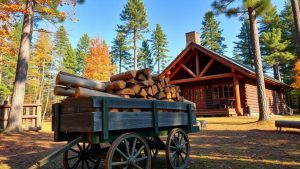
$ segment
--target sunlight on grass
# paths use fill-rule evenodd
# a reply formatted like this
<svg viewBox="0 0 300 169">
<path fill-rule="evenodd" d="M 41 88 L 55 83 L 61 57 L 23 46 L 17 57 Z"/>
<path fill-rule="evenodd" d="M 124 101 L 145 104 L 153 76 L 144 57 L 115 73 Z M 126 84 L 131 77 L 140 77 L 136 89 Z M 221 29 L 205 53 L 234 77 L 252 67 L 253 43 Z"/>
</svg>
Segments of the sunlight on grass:
<svg viewBox="0 0 300 169">
<path fill-rule="evenodd" d="M 12 168 L 8 165 L 4 163 L 1 163 L 0 161 L 0 169 L 10 169 Z"/>
</svg>

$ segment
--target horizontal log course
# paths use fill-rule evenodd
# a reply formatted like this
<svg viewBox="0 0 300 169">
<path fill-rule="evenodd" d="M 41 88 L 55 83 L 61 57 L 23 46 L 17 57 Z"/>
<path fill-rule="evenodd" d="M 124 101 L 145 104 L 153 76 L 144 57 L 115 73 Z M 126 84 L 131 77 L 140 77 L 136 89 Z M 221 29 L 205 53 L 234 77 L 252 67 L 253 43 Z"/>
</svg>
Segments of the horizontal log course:
<svg viewBox="0 0 300 169">
<path fill-rule="evenodd" d="M 85 88 L 79 87 L 77 87 L 75 93 L 75 98 L 89 97 L 96 96 L 111 97 L 121 97 L 119 96 L 103 92 L 93 90 Z"/>
<path fill-rule="evenodd" d="M 91 80 L 86 79 L 81 77 L 76 76 L 72 76 L 64 72 L 59 72 L 56 78 L 56 85 L 61 85 L 69 87 L 82 87 L 95 90 L 104 91 L 106 90 L 106 83 L 102 82 L 98 82 Z"/>
<path fill-rule="evenodd" d="M 113 82 L 113 81 L 122 80 L 126 81 L 127 80 L 134 79 L 136 77 L 136 73 L 138 73 L 134 70 L 130 70 L 132 71 L 129 71 L 117 74 L 110 77 L 110 81 Z"/>
<path fill-rule="evenodd" d="M 54 89 L 54 95 L 59 96 L 65 96 L 74 97 L 75 95 L 75 88 L 71 88 L 60 86 L 55 86 Z"/>
<path fill-rule="evenodd" d="M 125 88 L 126 86 L 126 82 L 122 80 L 116 80 L 118 81 L 113 81 L 109 86 L 110 89 L 115 90 L 120 90 Z"/>
</svg>

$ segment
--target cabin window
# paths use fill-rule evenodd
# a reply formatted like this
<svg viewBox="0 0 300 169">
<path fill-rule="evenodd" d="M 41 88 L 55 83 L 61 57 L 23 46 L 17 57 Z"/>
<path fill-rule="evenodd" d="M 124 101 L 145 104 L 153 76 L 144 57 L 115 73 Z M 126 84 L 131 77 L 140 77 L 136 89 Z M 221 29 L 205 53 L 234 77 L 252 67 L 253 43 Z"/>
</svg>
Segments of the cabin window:
<svg viewBox="0 0 300 169">
<path fill-rule="evenodd" d="M 233 85 L 229 83 L 225 83 L 227 84 L 218 85 L 214 85 L 213 88 L 213 99 L 220 99 L 233 98 Z"/>
</svg>

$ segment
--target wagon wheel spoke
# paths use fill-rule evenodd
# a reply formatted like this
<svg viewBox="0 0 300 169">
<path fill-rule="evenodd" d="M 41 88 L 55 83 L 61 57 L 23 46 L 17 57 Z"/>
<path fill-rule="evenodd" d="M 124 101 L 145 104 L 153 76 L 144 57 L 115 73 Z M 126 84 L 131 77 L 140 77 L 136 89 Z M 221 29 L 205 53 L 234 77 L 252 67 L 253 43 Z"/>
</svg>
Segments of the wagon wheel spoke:
<svg viewBox="0 0 300 169">
<path fill-rule="evenodd" d="M 79 158 L 79 155 L 75 156 L 74 156 L 67 159 L 68 160 L 72 160 L 76 158 Z"/>
<path fill-rule="evenodd" d="M 81 169 L 84 169 L 84 160 L 82 160 L 81 163 Z"/>
<path fill-rule="evenodd" d="M 70 150 L 76 153 L 78 153 L 80 152 L 72 148 Z"/>
<path fill-rule="evenodd" d="M 88 168 L 89 169 L 90 169 L 89 162 L 88 164 L 87 158 L 85 161 Z"/>
<path fill-rule="evenodd" d="M 129 169 L 135 168 L 136 169 L 151 169 L 151 152 L 149 148 L 148 143 L 145 139 L 138 135 L 134 133 L 127 133 L 118 137 L 111 145 L 108 151 L 105 162 L 105 168 L 108 169 L 116 167 L 118 168 Z"/>
<path fill-rule="evenodd" d="M 80 162 L 80 159 L 78 159 L 75 164 L 70 168 L 75 169 L 76 169 Z"/>
<path fill-rule="evenodd" d="M 145 146 L 143 145 L 134 156 L 135 159 L 140 153 L 141 153 Z"/>
<path fill-rule="evenodd" d="M 144 169 L 142 168 L 138 165 L 134 163 L 133 166 L 138 169 Z"/>
<path fill-rule="evenodd" d="M 120 162 L 113 162 L 112 165 L 113 166 L 126 165 L 127 165 L 128 162 L 127 161 L 124 161 Z"/>
<path fill-rule="evenodd" d="M 86 159 L 92 162 L 92 163 L 97 164 L 97 160 L 93 160 L 93 159 L 89 157 Z"/>
<path fill-rule="evenodd" d="M 138 162 L 143 161 L 147 159 L 149 157 L 145 156 L 144 157 L 138 158 L 134 161 Z"/>
<path fill-rule="evenodd" d="M 168 164 L 171 169 L 184 168 L 188 167 L 189 157 L 190 148 L 189 141 L 188 137 L 182 129 L 176 128 L 178 129 L 173 129 L 169 134 L 167 140 L 166 147 L 167 145 L 166 151 L 166 155 Z"/>
<path fill-rule="evenodd" d="M 135 146 L 136 148 L 137 139 L 135 138 L 133 143 L 131 155 L 133 156 L 134 154 Z"/>
<path fill-rule="evenodd" d="M 82 147 L 78 144 L 80 143 L 77 143 L 77 147 L 78 147 L 80 151 L 82 151 Z"/>
<path fill-rule="evenodd" d="M 128 157 L 130 155 L 129 150 L 129 145 L 127 144 L 129 144 L 127 140 L 128 139 L 124 139 L 125 147 L 127 155 Z"/>
</svg>

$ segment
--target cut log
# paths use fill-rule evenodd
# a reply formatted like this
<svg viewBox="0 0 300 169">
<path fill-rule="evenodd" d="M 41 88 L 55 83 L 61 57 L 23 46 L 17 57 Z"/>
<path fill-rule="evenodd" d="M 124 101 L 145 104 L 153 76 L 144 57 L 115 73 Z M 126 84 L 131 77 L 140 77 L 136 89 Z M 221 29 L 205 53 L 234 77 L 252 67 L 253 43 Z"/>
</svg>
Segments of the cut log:
<svg viewBox="0 0 300 169">
<path fill-rule="evenodd" d="M 118 81 L 113 81 L 110 86 L 112 90 L 120 90 L 125 88 L 126 86 L 126 82 L 122 80 L 116 80 Z"/>
<path fill-rule="evenodd" d="M 141 73 L 137 75 L 136 79 L 142 81 L 147 80 L 147 77 L 142 73 Z"/>
<path fill-rule="evenodd" d="M 129 95 L 131 96 L 135 95 L 135 94 L 134 90 L 129 88 L 125 88 L 125 89 L 120 90 L 115 93 L 118 95 Z"/>
<path fill-rule="evenodd" d="M 138 94 L 140 90 L 141 89 L 139 85 L 132 85 L 134 86 L 130 86 L 129 88 L 134 90 L 135 94 Z"/>
<path fill-rule="evenodd" d="M 172 99 L 172 94 L 169 92 L 166 93 L 166 98 L 168 99 Z"/>
<path fill-rule="evenodd" d="M 150 68 L 147 68 L 143 69 L 137 70 L 137 74 L 141 74 L 141 73 L 145 75 L 148 79 L 151 77 L 152 71 Z"/>
<path fill-rule="evenodd" d="M 70 88 L 59 86 L 55 86 L 54 91 L 54 95 L 61 96 L 67 96 L 74 97 L 75 95 L 75 88 Z"/>
<path fill-rule="evenodd" d="M 120 95 L 120 97 L 125 98 L 130 98 L 130 96 L 128 95 Z"/>
<path fill-rule="evenodd" d="M 171 88 L 171 92 L 172 94 L 176 94 L 177 91 L 176 90 L 175 86 L 172 86 Z"/>
<path fill-rule="evenodd" d="M 132 112 L 143 112 L 141 111 L 143 110 L 134 108 L 133 107 Z"/>
<path fill-rule="evenodd" d="M 152 75 L 152 79 L 156 82 L 159 82 L 164 81 L 164 78 L 158 75 Z"/>
<path fill-rule="evenodd" d="M 136 80 L 134 79 L 130 79 L 126 81 L 126 85 L 128 86 L 135 85 L 136 84 Z"/>
<path fill-rule="evenodd" d="M 171 93 L 171 95 L 172 99 L 176 99 L 177 97 L 176 93 Z"/>
<path fill-rule="evenodd" d="M 154 84 L 154 81 L 151 79 L 147 80 L 146 80 L 138 82 L 136 83 L 138 84 L 142 87 L 146 87 L 151 86 Z"/>
<path fill-rule="evenodd" d="M 148 87 L 147 89 L 146 87 L 146 91 L 149 96 L 153 96 L 152 87 Z"/>
<path fill-rule="evenodd" d="M 111 112 L 120 112 L 119 109 L 116 108 L 112 108 L 108 111 Z"/>
<path fill-rule="evenodd" d="M 104 91 L 106 90 L 106 84 L 102 82 L 99 82 L 82 78 L 80 78 L 77 76 L 71 76 L 63 72 L 59 72 L 59 73 L 56 78 L 56 85 L 61 85 L 69 87 L 82 87 L 95 90 Z"/>
<path fill-rule="evenodd" d="M 160 100 L 165 98 L 166 96 L 167 95 L 163 92 L 160 92 L 156 94 L 155 97 L 156 99 Z"/>
<path fill-rule="evenodd" d="M 139 93 L 138 94 L 139 96 L 146 97 L 147 95 L 147 93 L 145 89 L 141 89 Z"/>
<path fill-rule="evenodd" d="M 160 83 L 157 83 L 155 84 L 160 92 L 164 91 L 163 90 L 163 88 Z"/>
<path fill-rule="evenodd" d="M 164 88 L 164 92 L 167 92 L 165 93 L 170 92 L 171 92 L 171 90 L 169 86 L 165 86 Z"/>
<path fill-rule="evenodd" d="M 152 91 L 153 95 L 157 94 L 159 92 L 157 86 L 155 85 L 152 86 Z"/>
<path fill-rule="evenodd" d="M 160 82 L 161 85 L 164 89 L 165 85 L 165 81 L 164 80 Z"/>
<path fill-rule="evenodd" d="M 169 84 L 170 80 L 170 78 L 169 77 L 165 77 L 164 80 L 166 85 Z"/>
<path fill-rule="evenodd" d="M 75 98 L 81 98 L 95 96 L 111 97 L 118 97 L 120 96 L 110 94 L 108 93 L 97 91 L 85 88 L 79 87 L 77 87 L 75 93 Z"/>
<path fill-rule="evenodd" d="M 111 82 L 119 80 L 124 80 L 124 81 L 135 78 L 136 76 L 136 71 L 134 70 L 130 70 L 132 71 L 129 71 L 117 74 L 110 77 L 110 80 Z"/>
<path fill-rule="evenodd" d="M 150 80 L 149 78 L 148 83 L 150 86 L 154 85 L 155 82 L 151 79 Z"/>
</svg>

